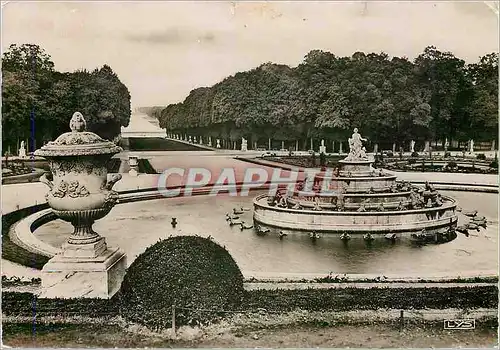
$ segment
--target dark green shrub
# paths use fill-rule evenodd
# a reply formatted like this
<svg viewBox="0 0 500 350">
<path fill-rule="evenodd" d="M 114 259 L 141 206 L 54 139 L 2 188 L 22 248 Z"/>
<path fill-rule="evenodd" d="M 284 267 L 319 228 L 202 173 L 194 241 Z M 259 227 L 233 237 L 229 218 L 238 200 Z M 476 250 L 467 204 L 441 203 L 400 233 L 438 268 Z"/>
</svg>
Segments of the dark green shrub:
<svg viewBox="0 0 500 350">
<path fill-rule="evenodd" d="M 490 163 L 489 166 L 492 168 L 498 169 L 498 160 L 496 159 Z"/>
<path fill-rule="evenodd" d="M 476 155 L 476 159 L 481 160 L 486 160 L 486 157 L 484 153 L 481 153 Z"/>
<path fill-rule="evenodd" d="M 458 165 L 455 161 L 451 161 L 447 163 L 447 167 L 453 169 L 457 168 L 458 166 Z"/>
<path fill-rule="evenodd" d="M 420 157 L 419 156 L 418 152 L 415 151 L 411 153 L 411 157 L 416 158 Z"/>
<path fill-rule="evenodd" d="M 451 157 L 451 153 L 447 151 L 446 153 L 445 151 L 444 157 L 447 158 Z"/>
<path fill-rule="evenodd" d="M 172 304 L 176 306 L 176 325 L 195 324 L 200 324 L 212 321 L 223 315 L 220 310 L 234 310 L 239 307 L 244 294 L 243 283 L 243 276 L 239 268 L 227 250 L 209 239 L 195 236 L 180 236 L 170 238 L 159 242 L 151 246 L 134 261 L 126 273 L 120 292 L 120 307 L 122 316 L 131 321 L 139 323 L 154 329 L 165 329 L 171 327 Z"/>
</svg>

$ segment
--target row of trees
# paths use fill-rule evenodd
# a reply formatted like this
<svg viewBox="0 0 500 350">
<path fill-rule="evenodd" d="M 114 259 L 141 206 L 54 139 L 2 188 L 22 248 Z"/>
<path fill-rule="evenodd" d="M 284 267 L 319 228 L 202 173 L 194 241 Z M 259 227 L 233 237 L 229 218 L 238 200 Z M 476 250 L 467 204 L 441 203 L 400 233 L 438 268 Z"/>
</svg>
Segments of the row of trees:
<svg viewBox="0 0 500 350">
<path fill-rule="evenodd" d="M 160 127 L 166 128 L 167 132 L 218 137 L 224 139 L 238 140 L 243 137 L 262 143 L 269 138 L 276 140 L 303 140 L 304 145 L 309 137 L 333 140 L 346 140 L 355 126 L 374 143 L 401 143 L 413 139 L 418 141 L 433 140 L 465 141 L 470 139 L 490 141 L 498 137 L 498 54 L 494 53 L 484 56 L 477 63 L 469 64 L 448 52 L 442 52 L 430 45 L 413 62 L 405 58 L 395 57 L 391 59 L 387 54 L 366 54 L 358 51 L 351 57 L 337 57 L 331 53 L 317 50 L 309 52 L 302 63 L 297 67 L 267 63 L 247 72 L 241 72 L 227 78 L 211 87 L 204 87 L 193 90 L 182 103 L 172 104 L 164 108 L 150 108 L 144 111 L 160 119 Z"/>
<path fill-rule="evenodd" d="M 69 131 L 69 120 L 75 111 L 82 112 L 87 122 L 87 129 L 110 141 L 119 135 L 121 126 L 128 126 L 131 111 L 129 90 L 107 64 L 91 72 L 84 70 L 68 73 L 57 72 L 49 55 L 37 45 L 25 44 L 20 46 L 13 45 L 3 54 L 2 63 L 3 86 L 2 91 L 2 149 L 16 154 L 20 141 L 28 141 L 30 151 L 38 148 L 46 142 L 53 140 L 62 133 Z"/>
</svg>

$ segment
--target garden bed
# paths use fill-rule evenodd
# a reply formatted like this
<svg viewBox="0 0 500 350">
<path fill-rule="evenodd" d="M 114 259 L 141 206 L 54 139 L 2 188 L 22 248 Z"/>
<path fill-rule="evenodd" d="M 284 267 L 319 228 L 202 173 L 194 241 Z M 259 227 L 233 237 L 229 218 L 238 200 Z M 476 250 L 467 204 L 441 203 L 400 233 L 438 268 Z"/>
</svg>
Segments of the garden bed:
<svg viewBox="0 0 500 350">
<path fill-rule="evenodd" d="M 282 157 L 266 157 L 263 159 L 270 161 L 284 164 L 294 166 L 306 168 L 315 167 L 320 167 L 320 158 L 316 156 L 317 157 L 307 156 L 284 156 Z M 324 166 L 333 168 L 338 165 L 338 161 L 346 157 L 332 156 L 325 156 L 325 164 Z"/>
<path fill-rule="evenodd" d="M 494 162 L 467 160 L 456 158 L 407 158 L 399 159 L 386 159 L 377 165 L 390 170 L 418 172 L 438 172 L 455 173 L 478 174 L 496 174 L 499 170 L 493 166 L 492 166 Z"/>
<path fill-rule="evenodd" d="M 345 288 L 286 290 L 280 289 L 246 291 L 245 297 L 239 310 L 219 310 L 223 316 L 227 311 L 242 311 L 246 312 L 260 310 L 282 313 L 295 310 L 318 311 L 339 311 L 393 309 L 415 310 L 431 308 L 436 309 L 458 308 L 459 309 L 496 308 L 498 304 L 498 286 L 475 286 L 473 287 L 427 288 Z M 2 305 L 3 314 L 9 316 L 33 316 L 34 312 L 38 316 L 69 316 L 74 315 L 94 317 L 112 317 L 119 316 L 120 298 L 118 292 L 111 300 L 97 299 L 39 299 L 36 295 L 29 293 L 3 292 Z"/>
</svg>

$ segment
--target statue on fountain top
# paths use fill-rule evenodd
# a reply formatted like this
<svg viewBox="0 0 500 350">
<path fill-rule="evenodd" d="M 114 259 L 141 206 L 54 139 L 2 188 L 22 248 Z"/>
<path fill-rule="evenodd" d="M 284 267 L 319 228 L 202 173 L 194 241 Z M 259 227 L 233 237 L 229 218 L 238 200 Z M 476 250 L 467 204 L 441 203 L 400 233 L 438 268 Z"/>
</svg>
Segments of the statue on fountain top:
<svg viewBox="0 0 500 350">
<path fill-rule="evenodd" d="M 361 137 L 361 136 L 358 132 L 358 128 L 355 128 L 351 138 L 348 139 L 350 150 L 349 154 L 346 158 L 346 160 L 367 160 L 368 158 L 362 143 L 363 141 L 367 141 L 367 139 Z"/>
</svg>

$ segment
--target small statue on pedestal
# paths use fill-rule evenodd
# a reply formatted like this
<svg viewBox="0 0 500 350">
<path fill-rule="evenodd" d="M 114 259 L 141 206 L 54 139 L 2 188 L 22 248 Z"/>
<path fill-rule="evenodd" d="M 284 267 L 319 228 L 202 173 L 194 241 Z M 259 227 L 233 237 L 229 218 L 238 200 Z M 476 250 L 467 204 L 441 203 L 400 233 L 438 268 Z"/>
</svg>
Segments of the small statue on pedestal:
<svg viewBox="0 0 500 350">
<path fill-rule="evenodd" d="M 19 157 L 22 158 L 26 158 L 26 153 L 25 142 L 23 141 L 22 140 L 20 145 L 19 152 Z"/>
<path fill-rule="evenodd" d="M 319 150 L 320 156 L 322 153 L 326 153 L 326 146 L 324 144 L 324 140 L 321 140 L 321 147 L 320 145 Z"/>
</svg>

